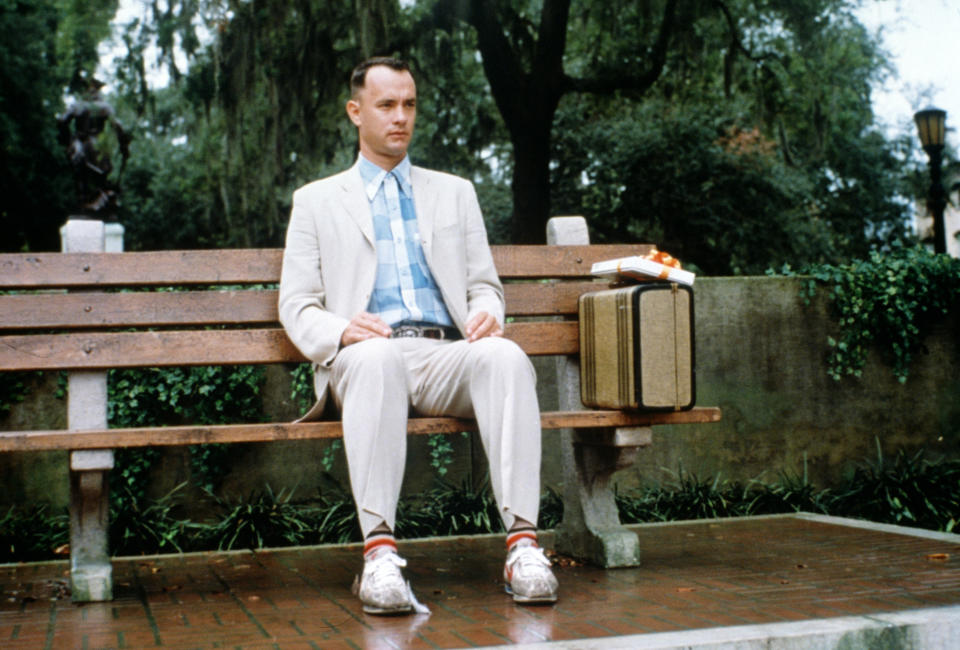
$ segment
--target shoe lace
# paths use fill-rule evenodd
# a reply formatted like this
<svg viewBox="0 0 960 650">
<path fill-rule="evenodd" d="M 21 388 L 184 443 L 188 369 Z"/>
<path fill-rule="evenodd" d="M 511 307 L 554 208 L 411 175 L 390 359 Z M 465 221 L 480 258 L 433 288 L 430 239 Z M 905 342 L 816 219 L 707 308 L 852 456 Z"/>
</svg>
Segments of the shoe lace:
<svg viewBox="0 0 960 650">
<path fill-rule="evenodd" d="M 398 580 L 402 581 L 402 577 L 400 573 L 399 569 L 406 566 L 407 562 L 396 553 L 392 552 L 386 552 L 380 554 L 371 560 L 367 561 L 364 572 L 365 578 L 370 580 L 374 585 L 389 581 Z"/>
<path fill-rule="evenodd" d="M 541 548 L 532 546 L 522 546 L 515 549 L 508 558 L 506 563 L 509 571 L 513 573 L 518 572 L 523 573 L 526 569 L 533 568 L 540 566 L 547 567 L 551 567 L 551 562 L 545 555 Z"/>
</svg>

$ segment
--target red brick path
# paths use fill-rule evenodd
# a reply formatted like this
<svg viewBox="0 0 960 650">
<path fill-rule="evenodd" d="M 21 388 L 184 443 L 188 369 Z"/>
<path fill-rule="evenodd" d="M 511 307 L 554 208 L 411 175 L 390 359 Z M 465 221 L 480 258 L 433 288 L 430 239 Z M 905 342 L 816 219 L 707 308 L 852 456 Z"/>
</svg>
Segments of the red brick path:
<svg viewBox="0 0 960 650">
<path fill-rule="evenodd" d="M 0 565 L 0 648 L 451 648 L 601 637 L 888 612 L 960 604 L 960 546 L 948 540 L 896 534 L 795 517 L 779 517 L 636 527 L 644 550 L 643 567 L 605 571 L 587 566 L 557 566 L 562 598 L 556 606 L 518 607 L 503 593 L 499 578 L 503 556 L 503 537 L 451 538 L 401 543 L 401 552 L 409 561 L 407 573 L 420 600 L 431 608 L 432 616 L 376 617 L 364 615 L 349 588 L 359 564 L 359 548 L 351 546 L 119 559 L 115 561 L 115 601 L 75 606 L 65 595 L 67 564 Z"/>
</svg>

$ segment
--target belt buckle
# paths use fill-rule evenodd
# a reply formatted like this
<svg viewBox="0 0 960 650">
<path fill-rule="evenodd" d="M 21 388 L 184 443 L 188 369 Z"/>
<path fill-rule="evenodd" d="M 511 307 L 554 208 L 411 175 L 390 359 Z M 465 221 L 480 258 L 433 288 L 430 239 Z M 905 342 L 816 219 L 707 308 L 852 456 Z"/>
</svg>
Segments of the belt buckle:
<svg viewBox="0 0 960 650">
<path fill-rule="evenodd" d="M 422 336 L 422 328 L 415 326 L 404 325 L 394 330 L 393 335 L 394 338 L 414 338 Z"/>
</svg>

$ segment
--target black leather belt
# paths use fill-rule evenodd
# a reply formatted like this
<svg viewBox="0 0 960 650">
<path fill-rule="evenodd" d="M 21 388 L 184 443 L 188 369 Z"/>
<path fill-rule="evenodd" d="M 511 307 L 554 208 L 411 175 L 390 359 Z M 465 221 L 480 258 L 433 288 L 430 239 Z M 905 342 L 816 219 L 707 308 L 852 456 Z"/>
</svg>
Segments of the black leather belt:
<svg viewBox="0 0 960 650">
<path fill-rule="evenodd" d="M 462 337 L 461 333 L 454 327 L 443 326 L 432 324 L 426 324 L 406 322 L 401 322 L 394 326 L 392 330 L 391 338 L 426 338 L 440 340 L 460 340 Z"/>
</svg>

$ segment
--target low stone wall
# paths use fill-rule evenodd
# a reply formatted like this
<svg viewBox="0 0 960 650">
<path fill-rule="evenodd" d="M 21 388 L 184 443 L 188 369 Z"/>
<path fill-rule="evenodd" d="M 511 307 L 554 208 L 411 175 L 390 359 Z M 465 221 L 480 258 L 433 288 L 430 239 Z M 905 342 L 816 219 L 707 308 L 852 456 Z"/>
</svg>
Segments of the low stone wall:
<svg viewBox="0 0 960 650">
<path fill-rule="evenodd" d="M 926 342 L 927 353 L 916 357 L 906 383 L 899 383 L 877 353 L 872 353 L 861 377 L 835 381 L 826 374 L 827 337 L 836 331 L 823 291 L 809 307 L 799 299 L 800 279 L 744 277 L 697 279 L 696 287 L 697 403 L 722 407 L 723 422 L 704 426 L 665 427 L 654 429 L 654 445 L 640 453 L 639 462 L 621 478 L 665 480 L 665 470 L 675 471 L 680 466 L 703 477 L 717 475 L 743 481 L 762 476 L 774 480 L 779 470 L 802 474 L 805 459 L 810 480 L 822 487 L 831 485 L 854 464 L 876 457 L 877 440 L 886 454 L 923 448 L 933 457 L 955 457 L 960 449 L 960 319 L 957 314 L 940 324 Z"/>
<path fill-rule="evenodd" d="M 722 407 L 724 419 L 719 423 L 655 428 L 653 446 L 641 451 L 636 465 L 616 475 L 625 488 L 647 481 L 666 481 L 680 467 L 701 477 L 720 475 L 730 480 L 775 479 L 778 471 L 802 473 L 805 460 L 810 479 L 820 487 L 830 486 L 853 464 L 875 456 L 877 440 L 886 454 L 923 448 L 934 456 L 956 456 L 960 450 L 960 317 L 943 322 L 926 342 L 928 353 L 916 359 L 905 384 L 898 383 L 890 370 L 873 354 L 861 379 L 832 380 L 826 373 L 826 338 L 835 328 L 822 297 L 805 307 L 799 298 L 800 280 L 788 278 L 740 277 L 736 278 L 699 278 L 695 284 L 697 403 Z M 230 470 L 222 491 L 241 496 L 266 484 L 311 495 L 324 484 L 317 463 L 326 441 L 237 445 L 231 447 Z M 0 454 L 0 507 L 16 503 L 47 503 L 58 509 L 68 502 L 67 457 L 65 452 Z M 52 397 L 57 382 L 50 376 L 38 379 L 26 401 L 13 407 L 0 429 L 63 428 L 65 402 Z M 476 436 L 449 436 L 455 451 L 446 479 L 454 483 L 483 476 L 486 465 Z M 434 478 L 426 437 L 411 437 L 405 491 L 415 492 L 430 486 Z M 161 494 L 190 477 L 186 450 L 170 448 L 155 469 L 151 493 Z M 270 369 L 264 392 L 268 412 L 279 421 L 297 416 L 289 400 L 288 372 L 280 367 Z M 562 483 L 558 432 L 545 431 L 543 473 L 544 484 L 559 488 Z M 537 359 L 542 409 L 556 409 L 556 377 L 551 359 Z M 333 475 L 347 485 L 343 461 Z"/>
</svg>

